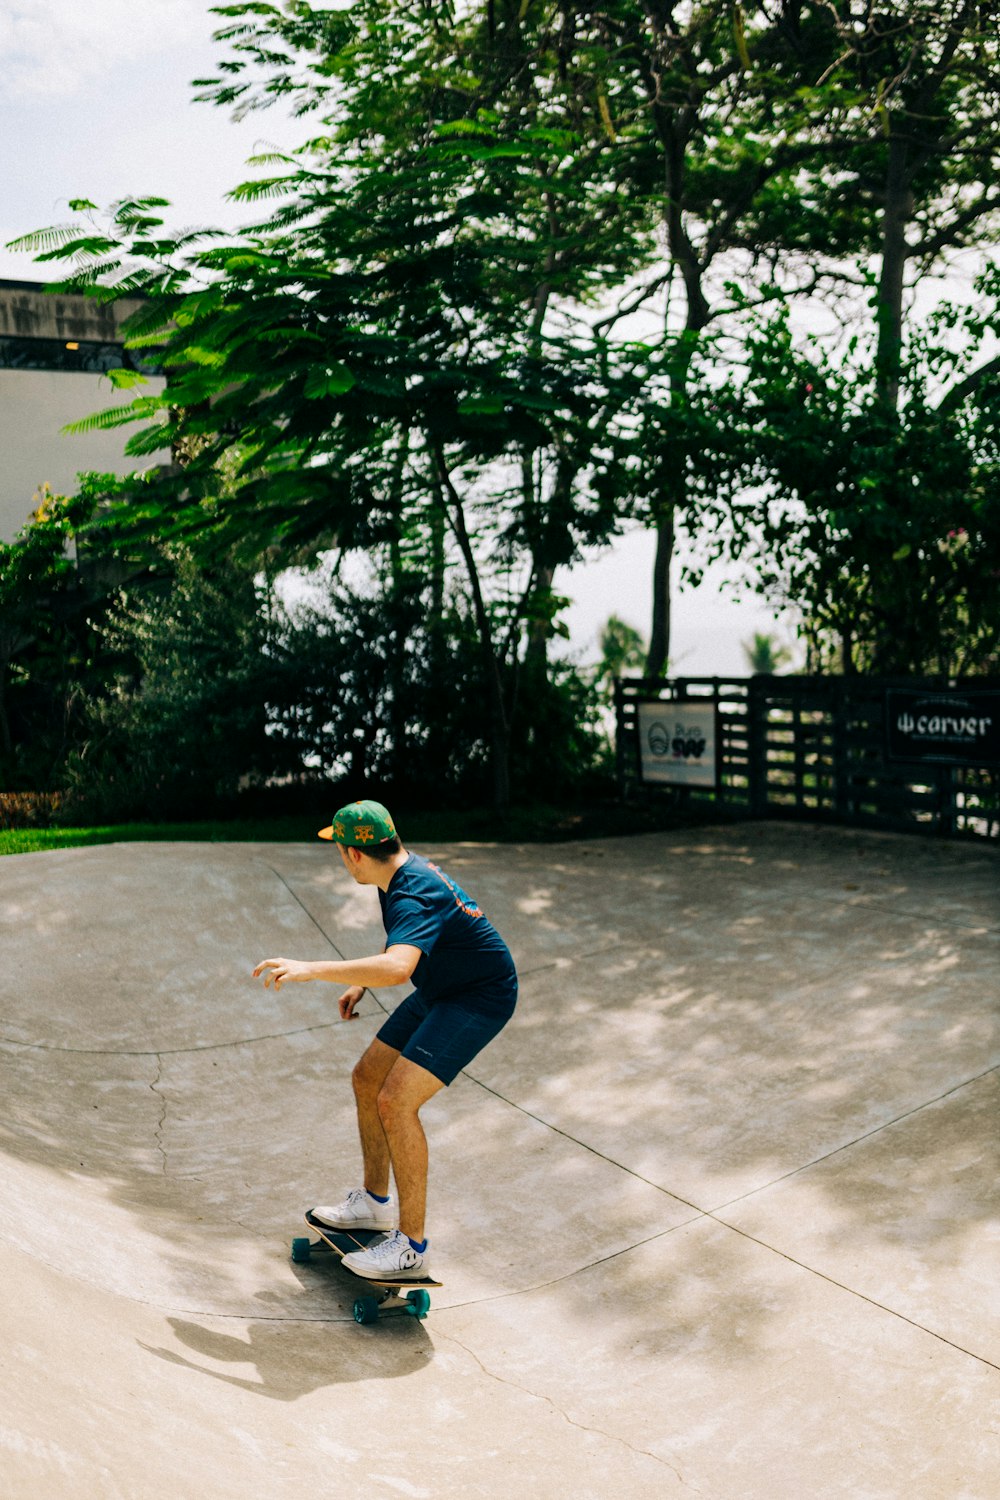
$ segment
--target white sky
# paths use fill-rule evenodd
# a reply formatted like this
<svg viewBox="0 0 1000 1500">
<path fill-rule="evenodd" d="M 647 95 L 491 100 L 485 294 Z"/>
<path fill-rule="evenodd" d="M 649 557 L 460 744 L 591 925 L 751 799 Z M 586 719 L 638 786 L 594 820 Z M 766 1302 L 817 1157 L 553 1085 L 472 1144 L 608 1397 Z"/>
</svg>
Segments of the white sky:
<svg viewBox="0 0 1000 1500">
<path fill-rule="evenodd" d="M 2 248 L 10 239 L 69 218 L 68 201 L 81 196 L 102 206 L 129 194 L 154 194 L 171 200 L 170 227 L 206 224 L 235 227 L 248 212 L 225 202 L 225 194 L 246 176 L 245 160 L 263 146 L 293 147 L 304 137 L 309 122 L 296 123 L 273 108 L 235 124 L 224 111 L 192 102 L 191 79 L 212 73 L 219 54 L 210 37 L 220 20 L 199 0 L 0 0 L 0 277 L 40 281 L 57 277 L 59 269 Z M 556 579 L 556 589 L 574 600 L 567 616 L 573 652 L 586 662 L 595 658 L 600 627 L 613 612 L 649 636 L 654 538 L 640 531 Z M 726 574 L 716 568 L 700 588 L 675 594 L 672 658 L 675 669 L 689 675 L 743 675 L 747 668 L 741 645 L 757 630 L 788 636 L 761 601 L 735 602 L 726 591 Z"/>
</svg>

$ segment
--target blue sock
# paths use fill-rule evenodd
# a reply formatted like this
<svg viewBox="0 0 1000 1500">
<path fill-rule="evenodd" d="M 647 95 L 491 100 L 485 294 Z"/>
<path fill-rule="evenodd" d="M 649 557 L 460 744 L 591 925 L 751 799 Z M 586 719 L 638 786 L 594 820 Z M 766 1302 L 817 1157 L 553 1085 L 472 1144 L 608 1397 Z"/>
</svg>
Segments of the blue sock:
<svg viewBox="0 0 1000 1500">
<path fill-rule="evenodd" d="M 375 1194 L 369 1190 L 366 1189 L 367 1195 L 377 1202 L 384 1205 L 390 1201 L 389 1196 L 383 1197 Z"/>
<path fill-rule="evenodd" d="M 422 1255 L 426 1252 L 428 1243 L 426 1237 L 423 1242 L 418 1242 L 407 1236 L 409 1243 L 415 1252 Z"/>
</svg>

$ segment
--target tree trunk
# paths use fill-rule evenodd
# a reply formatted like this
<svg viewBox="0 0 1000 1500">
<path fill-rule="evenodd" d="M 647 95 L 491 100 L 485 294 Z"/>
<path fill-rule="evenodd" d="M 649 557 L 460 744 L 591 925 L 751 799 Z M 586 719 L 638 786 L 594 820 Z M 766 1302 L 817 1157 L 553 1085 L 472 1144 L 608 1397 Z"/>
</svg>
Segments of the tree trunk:
<svg viewBox="0 0 1000 1500">
<path fill-rule="evenodd" d="M 5 655 L 0 660 L 0 750 L 6 760 L 10 761 L 13 755 L 13 741 L 7 707 L 7 676 L 9 664 L 9 656 Z"/>
<path fill-rule="evenodd" d="M 440 508 L 436 508 L 430 514 L 430 574 L 431 596 L 430 604 L 432 633 L 437 635 L 443 626 L 445 609 L 445 589 L 446 567 L 445 544 L 445 517 Z"/>
<path fill-rule="evenodd" d="M 844 677 L 856 676 L 856 671 L 853 648 L 853 631 L 850 625 L 845 625 L 842 630 L 841 641 L 841 667 Z"/>
<path fill-rule="evenodd" d="M 510 727 L 503 687 L 502 664 L 498 657 L 461 498 L 454 486 L 441 447 L 437 446 L 434 451 L 438 479 L 443 491 L 450 499 L 449 518 L 465 564 L 470 587 L 487 687 L 490 757 L 493 780 L 493 795 L 495 809 L 505 811 L 510 805 Z"/>
<path fill-rule="evenodd" d="M 671 626 L 671 567 L 675 542 L 674 512 L 672 508 L 658 519 L 656 528 L 657 542 L 653 574 L 653 595 L 650 645 L 644 674 L 652 679 L 665 676 L 669 666 Z"/>
<path fill-rule="evenodd" d="M 686 353 L 670 381 L 672 404 L 685 400 L 690 365 L 698 337 L 709 321 L 710 311 L 703 289 L 703 267 L 684 223 L 686 159 L 689 143 L 690 118 L 662 104 L 654 95 L 653 112 L 655 128 L 662 147 L 666 205 L 665 224 L 670 258 L 679 270 L 684 285 L 686 309 L 685 323 Z M 653 598 L 650 643 L 646 669 L 646 675 L 657 679 L 668 672 L 671 638 L 671 567 L 675 546 L 677 517 L 685 513 L 689 491 L 686 454 L 680 452 L 674 469 L 668 493 L 654 497 L 653 512 L 656 524 L 657 543 L 653 576 Z"/>
<path fill-rule="evenodd" d="M 525 651 L 525 665 L 530 666 L 533 672 L 537 672 L 539 680 L 544 681 L 547 676 L 548 659 L 547 648 L 550 631 L 550 623 L 547 615 L 537 614 L 528 622 L 527 639 Z M 555 569 L 536 563 L 535 574 L 537 594 L 542 595 L 551 591 Z"/>
<path fill-rule="evenodd" d="M 899 401 L 903 338 L 903 302 L 908 251 L 906 230 L 914 209 L 913 195 L 909 182 L 907 141 L 895 135 L 889 144 L 882 237 L 882 260 L 879 278 L 877 372 L 879 397 L 886 413 L 895 416 Z"/>
</svg>

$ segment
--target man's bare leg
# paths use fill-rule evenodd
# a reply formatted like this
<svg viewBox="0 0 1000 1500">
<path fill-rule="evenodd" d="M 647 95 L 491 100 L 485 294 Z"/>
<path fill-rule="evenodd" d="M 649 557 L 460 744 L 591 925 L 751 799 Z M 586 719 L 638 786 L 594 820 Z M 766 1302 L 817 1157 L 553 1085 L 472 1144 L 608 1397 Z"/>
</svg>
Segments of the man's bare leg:
<svg viewBox="0 0 1000 1500">
<path fill-rule="evenodd" d="M 377 1109 L 397 1185 L 400 1231 L 418 1244 L 424 1241 L 428 1168 L 428 1152 L 426 1138 L 419 1117 L 419 1109 L 445 1085 L 427 1070 L 400 1056 L 386 1076 L 377 1098 Z"/>
<path fill-rule="evenodd" d="M 381 1198 L 389 1194 L 390 1153 L 378 1106 L 379 1095 L 387 1077 L 400 1057 L 400 1053 L 375 1038 L 354 1068 L 352 1079 L 356 1102 L 359 1133 L 364 1165 L 364 1187 Z"/>
</svg>

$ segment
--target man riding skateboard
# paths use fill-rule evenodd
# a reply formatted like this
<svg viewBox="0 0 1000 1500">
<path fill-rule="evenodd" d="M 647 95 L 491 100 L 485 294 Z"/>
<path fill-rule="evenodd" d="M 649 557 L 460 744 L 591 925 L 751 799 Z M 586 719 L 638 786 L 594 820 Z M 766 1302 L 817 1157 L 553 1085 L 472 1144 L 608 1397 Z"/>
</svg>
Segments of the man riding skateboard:
<svg viewBox="0 0 1000 1500">
<path fill-rule="evenodd" d="M 401 985 L 412 979 L 415 988 L 389 1016 L 357 1064 L 352 1075 L 364 1169 L 363 1186 L 352 1189 L 341 1204 L 313 1209 L 314 1217 L 334 1230 L 372 1229 L 385 1231 L 385 1238 L 343 1258 L 346 1267 L 369 1279 L 414 1280 L 430 1275 L 425 1225 L 428 1149 L 418 1111 L 445 1086 L 496 1036 L 513 1014 L 517 996 L 517 974 L 508 948 L 476 903 L 435 864 L 403 848 L 390 815 L 382 804 L 367 800 L 346 805 L 318 836 L 336 842 L 343 864 L 357 884 L 377 886 L 386 938 L 384 952 L 357 960 L 309 961 L 275 958 L 258 962 L 253 977 L 264 974 L 266 987 L 317 979 L 349 986 L 339 998 L 340 1016 L 351 1020 L 366 988 Z M 390 1195 L 390 1167 L 397 1186 L 398 1213 Z"/>
</svg>

